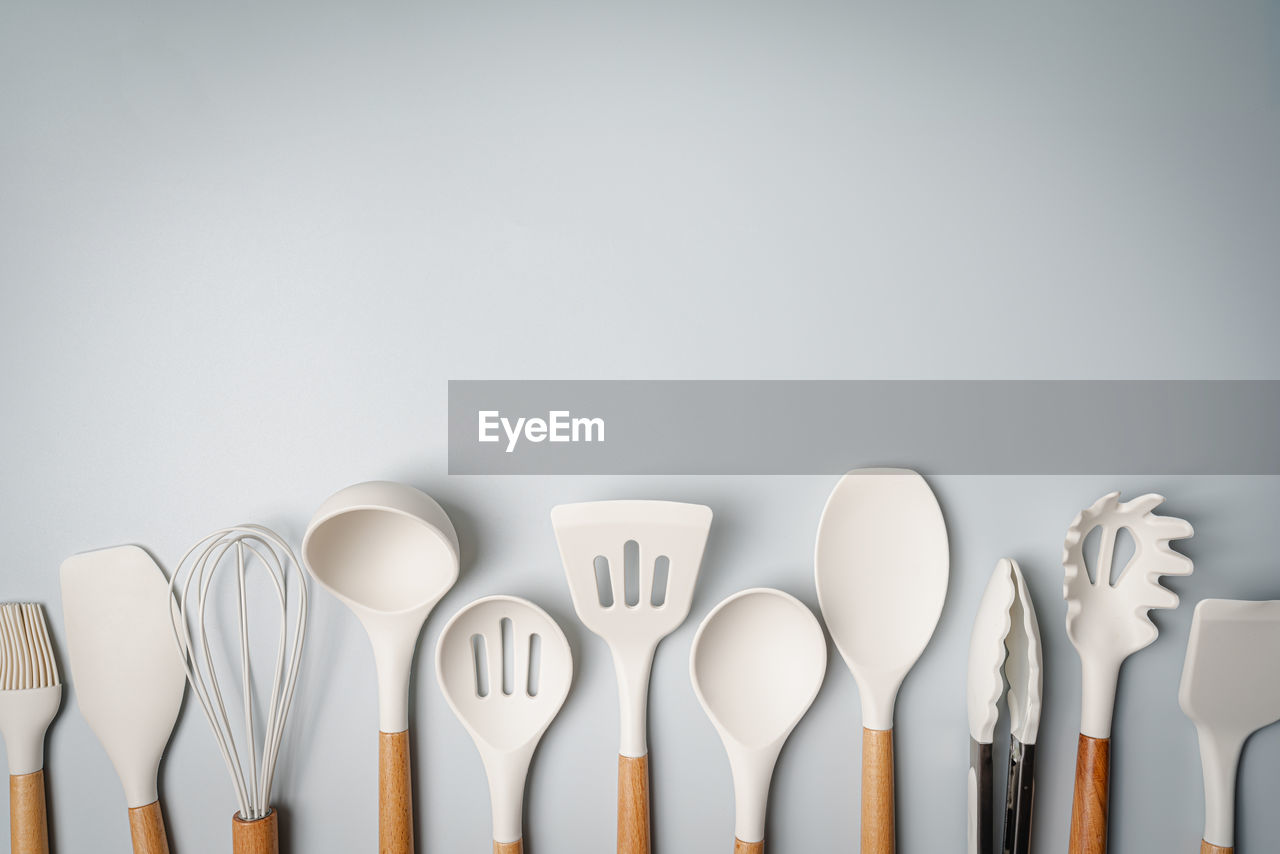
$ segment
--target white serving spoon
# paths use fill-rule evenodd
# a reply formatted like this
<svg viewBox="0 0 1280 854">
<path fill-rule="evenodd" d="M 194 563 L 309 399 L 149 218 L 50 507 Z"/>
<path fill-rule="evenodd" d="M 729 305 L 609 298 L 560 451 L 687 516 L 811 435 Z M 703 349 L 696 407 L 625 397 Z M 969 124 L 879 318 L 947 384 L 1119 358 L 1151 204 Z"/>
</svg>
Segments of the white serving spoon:
<svg viewBox="0 0 1280 854">
<path fill-rule="evenodd" d="M 436 650 L 437 678 L 448 704 L 470 734 L 482 758 L 489 784 L 493 822 L 494 854 L 523 854 L 522 813 L 524 791 L 529 765 L 538 742 L 562 706 L 570 688 L 573 671 L 572 654 L 566 637 L 552 618 L 531 602 L 511 596 L 493 596 L 474 601 L 451 619 L 442 632 Z"/>
<path fill-rule="evenodd" d="M 919 473 L 905 469 L 860 469 L 846 473 L 828 499 L 818 531 L 815 558 L 815 577 L 820 607 L 834 641 L 854 676 L 861 699 L 863 727 L 861 846 L 862 854 L 893 854 L 896 848 L 892 729 L 895 700 L 900 685 L 929 642 L 941 613 L 949 579 L 949 553 L 946 527 L 935 496 Z"/>
<path fill-rule="evenodd" d="M 373 646 L 379 689 L 379 764 L 380 768 L 379 833 L 381 854 L 413 854 L 413 822 L 408 731 L 408 695 L 412 661 L 417 640 L 428 614 L 457 578 L 459 564 L 457 536 L 444 510 L 431 497 L 407 485 L 388 482 L 366 482 L 343 489 L 324 502 L 310 521 L 301 546 L 303 562 L 318 584 L 342 601 L 361 621 Z"/>
<path fill-rule="evenodd" d="M 762 854 L 768 794 L 774 767 L 782 746 L 818 694 L 825 675 L 827 657 L 825 636 L 817 620 L 804 604 L 779 590 L 756 588 L 734 594 L 715 607 L 702 622 L 694 638 L 690 658 L 691 679 L 696 696 L 719 733 L 729 758 L 735 790 L 735 854 Z"/>
</svg>

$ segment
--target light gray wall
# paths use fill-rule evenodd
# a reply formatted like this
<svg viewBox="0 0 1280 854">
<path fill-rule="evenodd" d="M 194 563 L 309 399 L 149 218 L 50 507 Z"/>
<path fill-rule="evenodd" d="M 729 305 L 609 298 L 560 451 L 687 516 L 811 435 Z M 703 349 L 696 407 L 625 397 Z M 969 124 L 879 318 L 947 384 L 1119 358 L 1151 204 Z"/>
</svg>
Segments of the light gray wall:
<svg viewBox="0 0 1280 854">
<path fill-rule="evenodd" d="M 533 765 L 528 823 L 532 854 L 598 854 L 612 845 L 616 709 L 605 647 L 573 620 L 546 513 L 557 502 L 634 495 L 705 501 L 718 515 L 692 619 L 659 650 L 652 700 L 656 849 L 661 854 L 728 850 L 732 828 L 728 764 L 687 683 L 687 652 L 696 621 L 726 594 L 753 584 L 777 585 L 815 605 L 809 555 L 830 478 L 449 478 L 445 471 L 445 382 L 451 378 L 1276 378 L 1280 200 L 1280 13 L 1274 3 L 1133 2 L 1044 5 L 829 2 L 687 2 L 95 3 L 10 0 L 0 7 L 0 370 L 1 598 L 44 601 L 61 636 L 56 566 L 74 551 L 134 540 L 171 563 L 206 530 L 247 519 L 273 525 L 296 542 L 313 508 L 335 488 L 372 477 L 408 480 L 439 497 L 459 526 L 464 574 L 428 625 L 415 674 L 416 796 L 424 852 L 486 851 L 489 812 L 478 756 L 440 697 L 428 659 L 443 620 L 472 598 L 497 591 L 531 596 L 562 621 L 580 663 L 577 684 Z M 1035 835 L 1042 850 L 1064 848 L 1078 711 L 1078 665 L 1062 630 L 1059 543 L 1073 513 L 1107 490 L 1160 491 L 1195 525 L 1196 576 L 1174 583 L 1187 605 L 1158 619 L 1162 638 L 1125 667 L 1117 716 L 1112 843 L 1116 852 L 1191 850 L 1200 834 L 1201 792 L 1195 738 L 1174 697 L 1193 600 L 1206 596 L 1280 597 L 1273 535 L 1280 499 L 1276 478 L 934 478 L 953 536 L 953 585 L 937 636 L 904 688 L 898 711 L 901 851 L 958 851 L 962 843 L 967 736 L 962 698 L 969 623 L 994 560 L 1008 554 L 1025 566 L 1044 628 L 1048 671 Z M 308 660 L 276 790 L 293 852 L 369 851 L 375 840 L 375 703 L 371 656 L 355 621 L 326 595 L 315 595 Z M 834 657 L 827 687 L 783 754 L 774 786 L 772 849 L 815 852 L 856 833 L 858 718 L 855 686 Z M 49 740 L 50 799 L 58 851 L 127 851 L 123 798 L 109 764 L 69 698 Z M 225 848 L 233 797 L 205 723 L 190 706 L 172 742 L 161 780 L 177 854 Z M 1262 852 L 1280 836 L 1280 729 L 1254 740 L 1243 767 L 1240 848 Z"/>
</svg>

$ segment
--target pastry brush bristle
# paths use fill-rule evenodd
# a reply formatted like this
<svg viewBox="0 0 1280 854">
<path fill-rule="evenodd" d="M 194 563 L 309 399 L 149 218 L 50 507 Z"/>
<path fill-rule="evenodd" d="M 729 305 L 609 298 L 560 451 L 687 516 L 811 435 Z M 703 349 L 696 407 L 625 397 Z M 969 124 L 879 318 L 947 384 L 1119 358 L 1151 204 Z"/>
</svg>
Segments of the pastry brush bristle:
<svg viewBox="0 0 1280 854">
<path fill-rule="evenodd" d="M 0 606 L 0 691 L 25 690 L 52 687 L 61 684 L 43 609 L 38 603 L 6 603 Z"/>
</svg>

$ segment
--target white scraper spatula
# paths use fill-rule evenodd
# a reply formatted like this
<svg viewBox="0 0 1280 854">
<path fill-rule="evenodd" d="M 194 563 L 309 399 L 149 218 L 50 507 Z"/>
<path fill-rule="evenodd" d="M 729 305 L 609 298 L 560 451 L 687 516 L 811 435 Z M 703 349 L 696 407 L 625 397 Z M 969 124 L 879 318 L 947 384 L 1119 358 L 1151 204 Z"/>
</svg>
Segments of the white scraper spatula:
<svg viewBox="0 0 1280 854">
<path fill-rule="evenodd" d="M 574 607 L 586 627 L 609 643 L 618 680 L 621 717 L 621 741 L 618 782 L 618 854 L 650 854 L 648 763 L 646 728 L 648 686 L 653 658 L 659 641 L 682 624 L 688 615 L 713 513 L 707 506 L 667 501 L 626 500 L 577 503 L 554 507 L 551 515 Z"/>
<path fill-rule="evenodd" d="M 1202 601 L 1195 609 L 1179 693 L 1180 706 L 1197 727 L 1203 769 L 1206 805 L 1205 827 L 1201 854 L 1232 854 L 1234 847 L 1235 788 L 1238 764 L 1245 742 L 1253 732 L 1280 720 L 1280 601 L 1241 601 L 1212 599 Z"/>
<path fill-rule="evenodd" d="M 135 546 L 122 546 L 70 556 L 61 567 L 63 610 L 71 682 L 79 709 L 109 756 L 125 789 L 134 854 L 168 854 L 168 844 L 157 788 L 158 768 L 179 712 L 187 680 L 171 626 L 173 603 L 167 579 L 148 553 Z"/>
</svg>

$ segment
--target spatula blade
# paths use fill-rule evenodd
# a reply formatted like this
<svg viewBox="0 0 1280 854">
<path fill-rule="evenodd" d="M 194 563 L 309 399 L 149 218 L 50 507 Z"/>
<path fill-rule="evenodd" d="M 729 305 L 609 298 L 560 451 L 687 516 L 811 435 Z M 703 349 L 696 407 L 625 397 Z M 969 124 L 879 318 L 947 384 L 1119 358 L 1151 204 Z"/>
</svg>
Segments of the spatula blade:
<svg viewBox="0 0 1280 854">
<path fill-rule="evenodd" d="M 130 809 L 157 801 L 156 779 L 159 763 L 177 719 L 187 681 L 172 627 L 173 600 L 163 573 L 148 553 L 135 546 L 122 546 L 74 555 L 62 564 L 61 575 L 66 644 L 73 688 L 80 711 L 107 752 L 124 787 Z"/>
<path fill-rule="evenodd" d="M 1183 710 L 1196 724 L 1242 736 L 1280 720 L 1280 600 L 1250 601 L 1207 599 L 1199 603 L 1195 609 L 1178 699 Z"/>
</svg>

